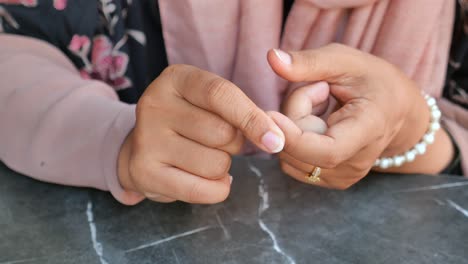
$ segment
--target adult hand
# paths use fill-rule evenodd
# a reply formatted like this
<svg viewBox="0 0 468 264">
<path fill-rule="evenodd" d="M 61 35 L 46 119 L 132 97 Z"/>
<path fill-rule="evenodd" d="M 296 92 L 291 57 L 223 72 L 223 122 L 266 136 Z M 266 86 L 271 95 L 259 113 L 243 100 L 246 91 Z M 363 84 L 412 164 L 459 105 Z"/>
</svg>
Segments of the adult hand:
<svg viewBox="0 0 468 264">
<path fill-rule="evenodd" d="M 138 192 L 153 200 L 161 202 L 171 202 L 177 200 L 193 203 L 215 203 L 223 201 L 229 195 L 231 178 L 228 173 L 231 162 L 231 155 L 239 152 L 243 142 L 243 135 L 263 150 L 272 153 L 280 152 L 284 145 L 284 135 L 271 118 L 254 104 L 238 87 L 226 80 L 211 73 L 186 65 L 175 65 L 167 68 L 147 89 L 137 104 L 136 117 L 136 125 L 122 147 L 119 159 L 119 179 L 124 189 Z"/>
<path fill-rule="evenodd" d="M 366 175 L 380 155 L 389 156 L 405 152 L 417 143 L 425 132 L 429 123 L 429 110 L 415 83 L 393 65 L 375 56 L 338 44 L 332 44 L 319 49 L 294 52 L 288 52 L 273 50 L 268 53 L 268 59 L 271 66 L 278 75 L 291 82 L 325 82 L 298 89 L 291 94 L 285 102 L 284 115 L 276 112 L 269 113 L 286 135 L 286 144 L 284 150 L 280 155 L 281 166 L 284 172 L 301 181 L 308 182 L 305 176 L 317 166 L 322 167 L 321 181 L 314 183 L 320 186 L 339 189 L 345 189 L 358 181 Z M 314 104 L 319 105 L 325 103 L 328 92 L 338 101 L 338 108 L 326 119 L 326 127 L 318 118 L 311 115 Z M 443 166 L 442 161 L 432 167 Z M 306 129 L 304 123 L 310 123 Z M 309 118 L 309 122 L 303 121 Z"/>
</svg>

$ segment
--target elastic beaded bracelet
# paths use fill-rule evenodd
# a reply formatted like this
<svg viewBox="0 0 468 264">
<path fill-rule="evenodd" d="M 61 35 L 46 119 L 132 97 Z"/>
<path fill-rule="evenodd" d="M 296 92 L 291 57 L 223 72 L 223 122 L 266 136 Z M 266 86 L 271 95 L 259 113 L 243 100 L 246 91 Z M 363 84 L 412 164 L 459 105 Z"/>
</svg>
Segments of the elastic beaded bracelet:
<svg viewBox="0 0 468 264">
<path fill-rule="evenodd" d="M 431 112 L 431 119 L 427 131 L 422 138 L 414 147 L 402 154 L 391 157 L 382 157 L 376 160 L 373 167 L 378 167 L 382 169 L 386 169 L 392 167 L 399 167 L 406 163 L 413 162 L 418 155 L 424 155 L 427 149 L 427 146 L 433 144 L 435 140 L 435 133 L 441 128 L 440 121 L 441 116 L 441 112 L 438 107 L 434 98 L 426 94 L 423 94 L 427 104 Z"/>
</svg>

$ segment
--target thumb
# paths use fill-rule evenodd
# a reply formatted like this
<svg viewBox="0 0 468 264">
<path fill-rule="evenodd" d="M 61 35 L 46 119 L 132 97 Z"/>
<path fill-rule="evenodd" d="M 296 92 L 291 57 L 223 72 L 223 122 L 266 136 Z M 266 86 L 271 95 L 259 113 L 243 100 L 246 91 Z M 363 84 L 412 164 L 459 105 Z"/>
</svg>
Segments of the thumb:
<svg viewBox="0 0 468 264">
<path fill-rule="evenodd" d="M 338 44 L 331 44 L 320 48 L 300 51 L 290 51 L 288 52 L 277 49 L 270 50 L 267 55 L 268 62 L 277 75 L 291 82 L 307 82 L 326 81 L 333 83 L 344 76 L 362 76 L 362 71 L 365 54 L 352 48 Z"/>
</svg>

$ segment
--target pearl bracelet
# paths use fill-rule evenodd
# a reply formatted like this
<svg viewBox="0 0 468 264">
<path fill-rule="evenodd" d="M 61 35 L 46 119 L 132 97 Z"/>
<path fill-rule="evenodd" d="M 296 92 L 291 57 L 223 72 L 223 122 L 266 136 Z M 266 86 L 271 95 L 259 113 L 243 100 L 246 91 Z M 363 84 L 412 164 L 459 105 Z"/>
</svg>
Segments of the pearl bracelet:
<svg viewBox="0 0 468 264">
<path fill-rule="evenodd" d="M 402 154 L 391 157 L 383 157 L 376 160 L 373 167 L 378 167 L 382 169 L 386 169 L 392 167 L 399 167 L 406 163 L 415 161 L 416 156 L 425 154 L 428 145 L 434 143 L 435 139 L 435 133 L 441 128 L 440 121 L 441 116 L 441 112 L 438 107 L 434 98 L 424 93 L 424 97 L 429 108 L 431 113 L 430 115 L 431 117 L 430 123 L 427 131 L 419 142 L 411 149 Z"/>
</svg>

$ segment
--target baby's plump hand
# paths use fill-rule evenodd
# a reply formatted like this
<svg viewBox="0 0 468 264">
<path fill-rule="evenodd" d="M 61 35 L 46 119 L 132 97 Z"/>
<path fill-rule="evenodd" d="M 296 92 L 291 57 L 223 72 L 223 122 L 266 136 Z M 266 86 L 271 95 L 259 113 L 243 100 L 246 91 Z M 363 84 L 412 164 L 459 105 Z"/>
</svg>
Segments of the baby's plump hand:
<svg viewBox="0 0 468 264">
<path fill-rule="evenodd" d="M 223 78 L 191 66 L 183 65 L 175 65 L 167 68 L 146 90 L 137 105 L 135 127 L 122 146 L 119 158 L 119 179 L 124 189 L 140 193 L 150 199 L 161 202 L 171 202 L 177 200 L 193 203 L 217 203 L 226 199 L 230 191 L 231 177 L 228 172 L 231 164 L 231 155 L 238 153 L 243 145 L 243 135 L 262 149 L 270 153 L 280 152 L 284 145 L 284 134 L 267 114 L 260 109 L 236 86 Z"/>
</svg>

